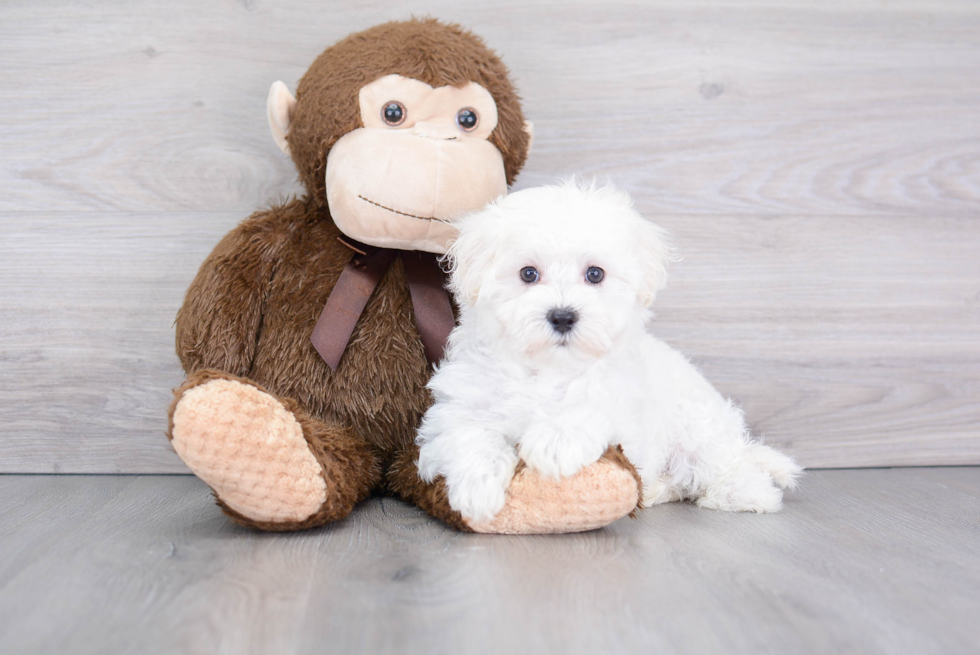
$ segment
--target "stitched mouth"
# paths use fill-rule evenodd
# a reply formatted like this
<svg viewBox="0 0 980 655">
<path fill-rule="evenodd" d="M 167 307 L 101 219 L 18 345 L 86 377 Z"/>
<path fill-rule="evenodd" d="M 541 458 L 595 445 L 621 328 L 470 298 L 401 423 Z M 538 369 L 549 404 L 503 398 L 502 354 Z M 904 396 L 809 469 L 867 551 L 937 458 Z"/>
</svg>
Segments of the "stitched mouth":
<svg viewBox="0 0 980 655">
<path fill-rule="evenodd" d="M 362 195 L 358 195 L 358 198 L 364 201 L 390 212 L 419 220 L 443 222 L 448 224 L 451 222 L 435 217 L 424 217 L 397 210 L 386 206 L 367 198 Z"/>
</svg>

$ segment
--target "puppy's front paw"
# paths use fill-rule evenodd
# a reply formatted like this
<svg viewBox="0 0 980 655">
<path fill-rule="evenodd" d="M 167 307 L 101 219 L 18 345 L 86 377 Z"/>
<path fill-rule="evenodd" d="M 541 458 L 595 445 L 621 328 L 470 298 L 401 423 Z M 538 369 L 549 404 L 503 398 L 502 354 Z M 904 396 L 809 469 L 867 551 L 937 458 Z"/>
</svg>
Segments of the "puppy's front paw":
<svg viewBox="0 0 980 655">
<path fill-rule="evenodd" d="M 504 506 L 507 490 L 517 466 L 518 459 L 513 447 L 509 445 L 501 434 L 470 425 L 452 431 L 426 435 L 420 447 L 417 464 L 419 477 L 426 482 L 433 482 L 438 478 L 443 478 L 450 508 L 460 513 L 465 519 L 483 521 L 493 518 Z"/>
<path fill-rule="evenodd" d="M 506 491 L 512 480 L 517 464 L 517 456 L 510 447 L 497 451 L 487 450 L 479 454 L 482 458 L 476 467 L 457 468 L 447 472 L 445 476 L 449 505 L 466 519 L 472 521 L 488 521 L 499 513 L 506 501 Z"/>
<path fill-rule="evenodd" d="M 569 432 L 554 424 L 542 422 L 531 425 L 518 445 L 518 454 L 528 467 L 546 477 L 555 478 L 573 476 L 586 466 L 598 460 L 606 450 L 607 444 L 586 434 Z"/>
<path fill-rule="evenodd" d="M 470 476 L 451 482 L 447 482 L 447 488 L 448 500 L 451 508 L 459 512 L 465 520 L 477 522 L 488 521 L 494 518 L 504 506 L 506 499 L 506 490 L 511 480 L 502 481 L 488 476 Z"/>
</svg>

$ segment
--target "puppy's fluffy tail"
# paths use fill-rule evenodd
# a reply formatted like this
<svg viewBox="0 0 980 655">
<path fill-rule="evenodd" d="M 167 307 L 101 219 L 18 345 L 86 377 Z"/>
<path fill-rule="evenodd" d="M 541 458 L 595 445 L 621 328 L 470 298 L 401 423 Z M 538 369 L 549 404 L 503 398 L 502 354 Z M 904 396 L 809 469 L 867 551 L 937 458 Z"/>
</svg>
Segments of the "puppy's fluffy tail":
<svg viewBox="0 0 980 655">
<path fill-rule="evenodd" d="M 780 488 L 796 488 L 798 480 L 804 469 L 789 457 L 768 446 L 758 443 L 750 443 L 747 447 L 747 455 L 770 475 L 774 483 Z"/>
</svg>

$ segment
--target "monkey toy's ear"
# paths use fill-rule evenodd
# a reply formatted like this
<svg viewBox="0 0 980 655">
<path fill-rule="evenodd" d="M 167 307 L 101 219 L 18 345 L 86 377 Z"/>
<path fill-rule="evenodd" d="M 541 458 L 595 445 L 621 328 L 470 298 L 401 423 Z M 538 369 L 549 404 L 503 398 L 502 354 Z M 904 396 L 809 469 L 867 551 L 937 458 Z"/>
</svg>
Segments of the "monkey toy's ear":
<svg viewBox="0 0 980 655">
<path fill-rule="evenodd" d="M 533 127 L 533 123 L 529 121 L 524 121 L 524 129 L 528 136 L 528 145 L 527 150 L 529 154 L 533 144 L 534 136 Z"/>
<path fill-rule="evenodd" d="M 294 109 L 296 105 L 296 100 L 282 81 L 275 81 L 270 88 L 267 104 L 267 116 L 272 134 L 275 141 L 284 154 L 289 154 L 289 147 L 286 137 Z"/>
</svg>

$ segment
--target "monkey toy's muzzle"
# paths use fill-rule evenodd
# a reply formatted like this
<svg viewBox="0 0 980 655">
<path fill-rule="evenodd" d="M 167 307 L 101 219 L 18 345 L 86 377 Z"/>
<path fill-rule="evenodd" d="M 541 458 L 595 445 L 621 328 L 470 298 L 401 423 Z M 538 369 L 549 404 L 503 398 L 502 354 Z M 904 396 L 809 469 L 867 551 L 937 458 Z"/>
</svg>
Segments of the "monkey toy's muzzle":
<svg viewBox="0 0 980 655">
<path fill-rule="evenodd" d="M 444 253 L 456 232 L 451 222 L 468 212 L 480 209 L 489 201 L 506 193 L 506 178 L 502 155 L 489 140 L 452 136 L 437 129 L 401 130 L 360 128 L 348 133 L 336 142 L 327 159 L 326 182 L 327 198 L 333 220 L 344 234 L 358 241 L 378 247 Z"/>
</svg>

